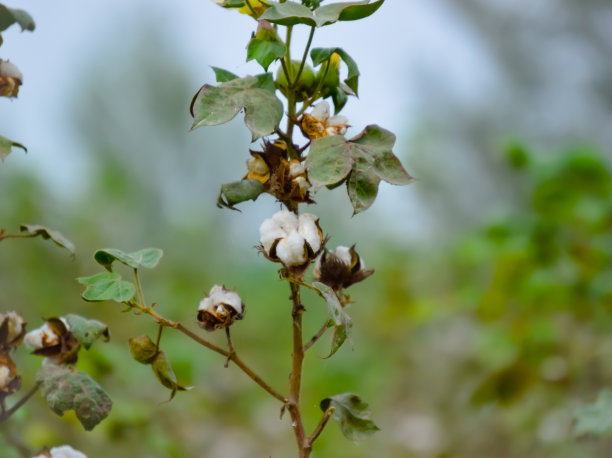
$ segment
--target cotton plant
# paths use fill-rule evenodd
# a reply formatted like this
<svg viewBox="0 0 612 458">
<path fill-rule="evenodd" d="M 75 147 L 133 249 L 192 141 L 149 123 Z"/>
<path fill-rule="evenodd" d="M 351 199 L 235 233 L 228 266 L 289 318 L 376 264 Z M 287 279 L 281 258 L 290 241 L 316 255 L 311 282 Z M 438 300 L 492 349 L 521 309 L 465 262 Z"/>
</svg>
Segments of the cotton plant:
<svg viewBox="0 0 612 458">
<path fill-rule="evenodd" d="M 217 207 L 237 210 L 236 206 L 268 194 L 282 207 L 272 215 L 262 215 L 255 253 L 278 266 L 278 273 L 290 292 L 290 304 L 277 312 L 288 315 L 293 336 L 286 348 L 292 359 L 287 387 L 274 387 L 242 359 L 230 336 L 238 320 L 248 325 L 247 306 L 235 290 L 221 279 L 193 304 L 193 316 L 181 318 L 199 324 L 195 329 L 160 313 L 164 305 L 145 301 L 142 271 L 155 268 L 163 256 L 161 248 L 146 248 L 130 252 L 108 247 L 96 251 L 93 258 L 105 271 L 77 279 L 84 287 L 81 297 L 88 302 L 114 301 L 155 322 L 157 331 L 129 338 L 129 353 L 137 363 L 148 365 L 159 382 L 170 391 L 170 400 L 179 392 L 203 387 L 188 387 L 179 381 L 163 348 L 163 331 L 168 327 L 225 358 L 225 368 L 235 367 L 279 402 L 280 414 L 289 417 L 288 428 L 294 434 L 298 458 L 308 458 L 330 419 L 337 421 L 343 434 L 351 440 L 362 439 L 379 430 L 370 417 L 368 404 L 354 393 L 332 393 L 320 402 L 320 419 L 316 425 L 306 425 L 302 413 L 312 404 L 302 402 L 309 388 L 302 385 L 304 357 L 325 334 L 331 334 L 326 357 L 331 357 L 351 337 L 352 321 L 347 311 L 352 300 L 345 290 L 372 275 L 353 242 L 330 248 L 324 222 L 316 214 L 315 200 L 325 199 L 327 190 L 346 189 L 354 215 L 366 210 L 374 203 L 381 180 L 396 185 L 407 185 L 413 181 L 393 152 L 395 134 L 373 123 L 365 127 L 355 135 L 349 136 L 350 118 L 344 111 L 349 99 L 358 95 L 360 71 L 354 59 L 340 47 L 311 48 L 314 36 L 321 28 L 345 21 L 355 21 L 369 17 L 383 5 L 384 0 L 337 2 L 318 0 L 286 1 L 241 0 L 214 0 L 220 7 L 252 17 L 252 33 L 246 48 L 246 61 L 255 61 L 263 68 L 260 74 L 243 76 L 212 66 L 217 84 L 205 83 L 191 100 L 192 130 L 226 123 L 243 111 L 245 124 L 251 134 L 251 145 L 245 145 L 245 156 L 233 181 L 222 185 L 216 201 Z M 88 430 L 94 427 L 110 411 L 110 400 L 99 386 L 73 369 L 81 348 L 91 345 L 92 331 L 96 338 L 108 338 L 108 330 L 101 323 L 74 316 L 46 318 L 40 327 L 25 333 L 25 323 L 8 314 L 3 326 L 11 332 L 0 333 L 3 355 L 22 342 L 44 361 L 35 388 L 40 389 L 52 409 L 58 413 L 71 407 Z M 305 288 L 316 292 L 327 306 L 329 314 L 309 339 L 304 338 L 303 314 L 307 311 L 301 295 Z M 0 400 L 18 391 L 20 380 L 16 366 L 7 355 L 0 357 Z M 73 248 L 60 234 L 38 226 L 25 226 L 23 237 L 43 236 L 66 248 Z M 83 395 L 57 403 L 57 388 L 68 383 Z M 67 446 L 43 451 L 38 456 L 82 456 Z M 304 27 L 309 33 L 298 55 L 291 55 L 296 46 L 293 31 Z M 10 72 L 13 84 L 17 84 L 17 70 L 0 61 L 0 71 Z M 223 333 L 222 346 L 210 342 L 209 333 Z M 94 418 L 82 410 L 91 403 L 100 414 Z M 18 86 L 6 88 L 11 94 Z"/>
<path fill-rule="evenodd" d="M 303 420 L 302 383 L 303 362 L 306 352 L 330 330 L 329 357 L 350 339 L 352 321 L 346 310 L 351 299 L 344 291 L 354 284 L 367 279 L 375 271 L 367 269 L 355 245 L 329 248 L 324 224 L 314 211 L 315 199 L 325 199 L 324 188 L 337 189 L 344 185 L 355 215 L 373 205 L 381 181 L 404 186 L 414 181 L 392 152 L 396 136 L 376 124 L 369 125 L 352 137 L 348 136 L 350 119 L 343 111 L 349 98 L 357 96 L 360 73 L 357 64 L 345 50 L 339 47 L 311 48 L 315 32 L 338 22 L 363 19 L 375 13 L 384 1 L 324 2 L 320 0 L 289 1 L 215 0 L 218 6 L 253 17 L 253 32 L 247 46 L 247 61 L 254 60 L 261 65 L 263 73 L 241 76 L 220 68 L 212 67 L 217 84 L 206 83 L 194 95 L 190 107 L 193 118 L 192 130 L 228 122 L 242 111 L 253 145 L 246 148 L 245 167 L 238 172 L 240 179 L 222 185 L 216 202 L 218 207 L 230 209 L 266 194 L 271 196 L 283 207 L 272 215 L 262 216 L 256 249 L 265 259 L 278 265 L 278 272 L 290 291 L 290 303 L 284 312 L 290 317 L 293 336 L 287 350 L 292 357 L 288 386 L 283 389 L 274 387 L 242 360 L 231 339 L 231 330 L 240 319 L 248 326 L 248 314 L 239 292 L 225 286 L 222 278 L 194 307 L 194 313 L 201 330 L 194 330 L 160 313 L 160 307 L 145 301 L 141 277 L 141 270 L 155 268 L 163 255 L 159 248 L 147 248 L 132 252 L 109 248 L 98 250 L 93 257 L 107 271 L 78 279 L 86 287 L 81 297 L 92 302 L 111 300 L 127 305 L 141 315 L 150 316 L 158 325 L 156 336 L 142 335 L 130 339 L 130 351 L 137 362 L 151 366 L 159 381 L 171 391 L 170 397 L 187 389 L 177 379 L 162 349 L 164 328 L 173 329 L 225 358 L 225 367 L 235 366 L 281 404 L 281 412 L 290 417 L 290 428 L 295 436 L 298 457 L 310 457 L 315 442 L 331 418 L 338 422 L 344 435 L 353 440 L 364 438 L 378 429 L 370 417 L 368 405 L 354 393 L 332 393 L 320 402 L 321 418 L 317 425 L 305 425 Z M 302 319 L 306 309 L 301 298 L 304 287 L 314 291 L 327 303 L 329 316 L 310 340 L 305 340 Z M 292 39 L 295 28 L 306 28 L 309 34 L 302 51 L 295 57 L 291 51 L 297 45 Z M 207 333 L 224 332 L 226 345 L 222 347 L 209 342 Z M 132 280 L 125 279 L 117 267 L 131 270 Z"/>
</svg>

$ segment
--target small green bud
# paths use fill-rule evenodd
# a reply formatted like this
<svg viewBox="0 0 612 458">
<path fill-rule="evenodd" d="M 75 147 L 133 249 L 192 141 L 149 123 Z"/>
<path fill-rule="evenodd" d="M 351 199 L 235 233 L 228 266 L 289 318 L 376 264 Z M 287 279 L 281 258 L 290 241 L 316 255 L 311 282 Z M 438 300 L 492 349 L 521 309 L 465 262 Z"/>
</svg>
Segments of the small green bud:
<svg viewBox="0 0 612 458">
<path fill-rule="evenodd" d="M 156 357 L 159 351 L 158 349 L 151 339 L 146 334 L 138 337 L 129 339 L 129 346 L 133 359 L 142 364 L 152 364 Z"/>
<path fill-rule="evenodd" d="M 299 102 L 303 101 L 310 97 L 315 87 L 315 76 L 312 67 L 305 63 L 301 73 L 297 82 L 295 85 L 296 101 Z M 288 94 L 288 84 L 284 69 L 280 66 L 276 76 L 276 86 L 286 97 Z M 301 61 L 292 61 L 290 66 L 291 78 L 295 78 L 301 65 Z"/>
</svg>

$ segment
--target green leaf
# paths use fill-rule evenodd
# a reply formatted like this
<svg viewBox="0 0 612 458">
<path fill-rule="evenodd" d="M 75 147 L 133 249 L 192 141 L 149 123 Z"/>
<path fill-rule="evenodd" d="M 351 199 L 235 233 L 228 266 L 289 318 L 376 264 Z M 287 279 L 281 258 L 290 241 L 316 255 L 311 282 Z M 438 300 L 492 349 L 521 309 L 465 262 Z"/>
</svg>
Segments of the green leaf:
<svg viewBox="0 0 612 458">
<path fill-rule="evenodd" d="M 364 1 L 350 2 L 342 2 L 325 5 L 315 10 L 317 26 L 319 27 L 331 24 L 337 21 L 350 21 L 362 19 L 371 15 L 381 6 L 384 0 L 380 0 L 370 4 L 368 0 Z"/>
<path fill-rule="evenodd" d="M 331 24 L 337 21 L 349 21 L 361 19 L 371 15 L 381 6 L 384 0 L 381 0 L 370 4 L 368 0 L 363 1 L 334 3 L 317 8 L 313 13 L 307 6 L 291 1 L 287 1 L 282 3 L 276 2 L 265 2 L 270 7 L 260 16 L 260 20 L 264 19 L 269 22 L 286 26 L 300 24 L 319 27 Z"/>
<path fill-rule="evenodd" d="M 75 247 L 73 243 L 63 236 L 60 232 L 52 230 L 40 225 L 20 225 L 20 231 L 35 236 L 40 236 L 46 240 L 51 240 L 60 247 L 64 248 L 74 255 L 75 251 Z"/>
<path fill-rule="evenodd" d="M 28 30 L 29 31 L 33 31 L 35 28 L 35 24 L 31 16 L 25 11 L 20 9 L 16 9 L 8 8 L 0 4 L 0 32 L 5 30 L 12 25 L 16 23 L 20 25 L 22 31 Z"/>
<path fill-rule="evenodd" d="M 88 286 L 81 295 L 84 300 L 92 302 L 111 300 L 122 303 L 127 302 L 132 299 L 136 291 L 135 287 L 132 283 L 122 280 L 120 274 L 109 272 L 104 272 L 88 277 L 83 277 L 77 278 L 78 283 Z"/>
<path fill-rule="evenodd" d="M 230 81 L 238 78 L 238 76 L 231 72 L 217 67 L 211 66 L 211 67 L 215 74 L 216 80 L 216 81 L 221 83 Z"/>
<path fill-rule="evenodd" d="M 225 207 L 233 210 L 237 210 L 234 205 L 247 200 L 255 200 L 263 191 L 263 185 L 260 181 L 253 179 L 245 179 L 239 181 L 225 184 L 221 186 L 220 193 L 218 197 L 217 204 L 219 208 Z"/>
<path fill-rule="evenodd" d="M 373 169 L 369 161 L 364 156 L 358 156 L 354 161 L 353 168 L 347 182 L 347 191 L 354 210 L 353 216 L 364 211 L 372 205 L 376 198 L 380 179 Z"/>
<path fill-rule="evenodd" d="M 319 282 L 314 282 L 312 285 L 319 291 L 326 301 L 328 306 L 328 310 L 331 320 L 333 321 L 334 329 L 332 337 L 332 345 L 330 353 L 326 358 L 331 357 L 340 347 L 346 340 L 350 340 L 350 333 L 352 326 L 352 320 L 344 310 L 334 290 L 329 286 Z"/>
<path fill-rule="evenodd" d="M 397 157 L 389 151 L 381 153 L 383 154 L 374 158 L 373 166 L 376 173 L 381 179 L 391 184 L 398 185 L 408 185 L 416 180 L 408 174 Z"/>
<path fill-rule="evenodd" d="M 129 339 L 129 346 L 133 359 L 140 363 L 145 365 L 152 364 L 159 351 L 158 348 L 148 335 L 141 335 L 141 336 Z"/>
<path fill-rule="evenodd" d="M 266 20 L 269 22 L 286 26 L 299 24 L 303 24 L 316 27 L 317 23 L 313 14 L 309 8 L 299 3 L 291 1 L 287 1 L 283 3 L 273 2 L 267 2 L 268 8 L 259 18 L 259 20 Z"/>
<path fill-rule="evenodd" d="M 348 96 L 340 87 L 330 88 L 330 95 L 332 99 L 334 106 L 334 114 L 337 115 L 344 107 L 348 100 Z"/>
<path fill-rule="evenodd" d="M 157 266 L 163 254 L 163 250 L 156 248 L 145 248 L 132 253 L 126 253 L 121 250 L 110 248 L 97 250 L 94 255 L 95 260 L 109 271 L 111 271 L 113 262 L 118 261 L 129 267 L 136 269 L 142 267 L 151 269 Z"/>
<path fill-rule="evenodd" d="M 350 173 L 353 162 L 350 152 L 349 146 L 344 137 L 340 136 L 329 136 L 313 140 L 305 163 L 307 168 L 309 181 L 315 186 L 333 185 L 342 181 Z"/>
<path fill-rule="evenodd" d="M 361 133 L 349 141 L 351 154 L 354 161 L 353 169 L 347 181 L 347 190 L 354 209 L 354 214 L 364 211 L 371 206 L 377 195 L 379 180 L 383 180 L 395 185 L 404 185 L 414 182 L 413 178 L 408 174 L 392 151 L 396 139 L 394 134 L 376 125 L 369 125 Z"/>
<path fill-rule="evenodd" d="M 379 429 L 371 419 L 367 404 L 356 395 L 351 393 L 342 393 L 322 400 L 320 404 L 321 411 L 325 412 L 331 407 L 335 408 L 331 418 L 339 423 L 343 435 L 350 440 L 355 441 L 366 438 L 379 430 Z"/>
<path fill-rule="evenodd" d="M 109 330 L 107 325 L 95 319 L 87 319 L 75 314 L 69 314 L 64 317 L 68 324 L 71 332 L 80 344 L 89 349 L 94 342 L 100 338 L 107 342 L 110 338 Z"/>
<path fill-rule="evenodd" d="M 357 95 L 358 93 L 358 81 L 360 74 L 357 64 L 342 48 L 315 48 L 311 50 L 311 57 L 314 66 L 317 66 L 329 59 L 333 53 L 337 53 L 347 66 L 348 72 L 347 78 L 344 81 L 349 88 Z M 336 112 L 340 111 L 336 108 Z"/>
<path fill-rule="evenodd" d="M 575 424 L 574 427 L 574 436 L 580 436 L 588 434 L 599 437 L 612 435 L 612 391 L 608 389 L 604 389 L 599 394 L 595 403 L 581 406 L 574 413 Z"/>
<path fill-rule="evenodd" d="M 65 366 L 45 365 L 37 372 L 37 381 L 41 383 L 40 390 L 51 410 L 61 417 L 67 410 L 74 410 L 78 419 L 87 431 L 91 430 L 104 419 L 108 416 L 112 406 L 112 401 L 100 385 L 87 374 Z"/>
<path fill-rule="evenodd" d="M 267 71 L 270 64 L 275 60 L 284 56 L 286 52 L 286 45 L 277 37 L 275 32 L 271 33 L 267 31 L 263 31 L 266 33 L 259 33 L 250 40 L 247 49 L 247 61 L 255 60 Z"/>
<path fill-rule="evenodd" d="M 23 145 L 17 142 L 15 142 L 5 137 L 0 136 L 0 160 L 4 161 L 4 158 L 8 156 L 11 152 L 13 146 L 18 147 L 23 149 L 27 154 L 27 148 Z"/>
<path fill-rule="evenodd" d="M 184 387 L 178 384 L 176 377 L 169 360 L 163 351 L 159 351 L 156 356 L 152 364 L 152 368 L 156 376 L 162 385 L 171 390 L 171 394 L 169 400 L 172 400 L 177 391 L 185 391 L 191 389 L 191 387 Z"/>
<path fill-rule="evenodd" d="M 223 83 L 217 87 L 206 84 L 198 92 L 193 99 L 191 107 L 191 114 L 195 118 L 191 130 L 199 127 L 223 124 L 233 119 L 243 108 L 245 112 L 245 122 L 252 134 L 252 141 L 270 134 L 278 127 L 283 115 L 283 105 L 275 94 L 274 80 L 272 74 L 267 73 L 262 75 L 239 78 Z"/>
</svg>

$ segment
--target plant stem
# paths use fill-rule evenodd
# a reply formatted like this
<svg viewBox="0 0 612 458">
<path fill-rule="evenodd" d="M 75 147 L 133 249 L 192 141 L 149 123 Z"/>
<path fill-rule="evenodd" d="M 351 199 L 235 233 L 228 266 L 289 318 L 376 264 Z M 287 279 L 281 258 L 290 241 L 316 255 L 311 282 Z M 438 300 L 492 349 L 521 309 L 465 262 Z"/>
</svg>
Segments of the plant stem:
<svg viewBox="0 0 612 458">
<path fill-rule="evenodd" d="M 312 445 L 322 432 L 335 410 L 335 407 L 329 407 L 324 413 L 319 423 L 313 432 L 308 438 L 307 442 L 310 449 L 312 448 Z"/>
<path fill-rule="evenodd" d="M 5 421 L 23 405 L 36 393 L 42 383 L 37 382 L 25 395 L 8 410 L 4 410 L 0 416 L 0 423 Z"/>
<path fill-rule="evenodd" d="M 316 27 L 312 25 L 310 32 L 306 47 L 305 47 L 301 62 L 299 69 L 295 78 L 294 84 L 297 83 L 305 65 L 306 60 L 313 38 Z"/>
<path fill-rule="evenodd" d="M 301 304 L 300 291 L 300 286 L 290 282 L 292 306 L 293 349 L 292 358 L 292 369 L 290 377 L 290 387 L 289 400 L 287 405 L 292 419 L 292 424 L 298 447 L 299 453 L 299 458 L 307 458 L 310 454 L 300 409 L 300 397 L 303 361 L 304 357 L 302 331 L 302 315 L 305 307 Z"/>
<path fill-rule="evenodd" d="M 23 238 L 32 238 L 37 236 L 39 234 L 7 234 L 6 235 L 5 230 L 0 230 L 0 241 L 10 238 L 16 239 Z"/>
</svg>

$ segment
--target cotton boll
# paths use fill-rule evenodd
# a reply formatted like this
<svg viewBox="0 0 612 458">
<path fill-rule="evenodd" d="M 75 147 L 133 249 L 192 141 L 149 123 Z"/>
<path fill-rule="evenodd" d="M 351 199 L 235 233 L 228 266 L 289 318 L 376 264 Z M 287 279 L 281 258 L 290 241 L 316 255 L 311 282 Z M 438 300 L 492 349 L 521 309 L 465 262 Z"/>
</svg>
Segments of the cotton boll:
<svg viewBox="0 0 612 458">
<path fill-rule="evenodd" d="M 261 225 L 259 230 L 260 232 L 260 241 L 266 252 L 268 254 L 273 243 L 277 240 L 282 238 L 286 236 L 286 232 L 281 228 L 279 223 L 272 218 L 268 218 Z"/>
<path fill-rule="evenodd" d="M 295 266 L 303 264 L 307 261 L 307 252 L 305 246 L 305 239 L 295 230 L 290 233 L 288 237 L 281 240 L 276 247 L 276 253 L 279 259 L 287 266 Z"/>
<path fill-rule="evenodd" d="M 0 390 L 1 390 L 7 386 L 12 379 L 10 375 L 10 371 L 9 367 L 5 366 L 0 366 Z"/>
<path fill-rule="evenodd" d="M 30 348 L 36 350 L 48 346 L 55 345 L 59 342 L 59 338 L 48 324 L 46 323 L 39 328 L 35 330 L 31 331 L 25 335 L 24 340 L 25 345 Z M 62 319 L 63 323 L 65 321 Z"/>
<path fill-rule="evenodd" d="M 321 248 L 322 238 L 322 234 L 320 229 L 317 224 L 318 218 L 312 214 L 307 213 L 300 215 L 299 233 L 301 234 L 309 245 L 313 252 L 317 252 Z"/>
<path fill-rule="evenodd" d="M 294 213 L 287 210 L 283 210 L 276 213 L 272 218 L 277 224 L 279 228 L 285 232 L 285 235 L 287 235 L 292 231 L 297 229 L 298 225 L 298 217 Z"/>
<path fill-rule="evenodd" d="M 350 266 L 351 262 L 351 257 L 350 250 L 348 247 L 344 246 L 338 246 L 332 253 L 336 255 L 342 262 L 348 266 Z"/>
</svg>

